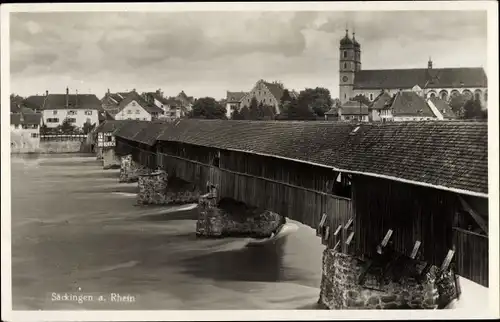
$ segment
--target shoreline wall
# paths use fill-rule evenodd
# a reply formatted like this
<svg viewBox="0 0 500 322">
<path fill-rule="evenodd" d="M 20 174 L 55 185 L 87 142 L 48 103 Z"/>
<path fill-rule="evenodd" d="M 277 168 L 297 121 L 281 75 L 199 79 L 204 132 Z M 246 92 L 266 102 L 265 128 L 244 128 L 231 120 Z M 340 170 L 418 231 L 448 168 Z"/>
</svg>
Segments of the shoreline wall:
<svg viewBox="0 0 500 322">
<path fill-rule="evenodd" d="M 72 140 L 66 141 L 41 141 L 38 146 L 30 145 L 11 145 L 11 154 L 16 154 L 35 153 L 46 154 L 69 153 L 75 153 L 90 152 L 89 148 L 84 142 Z"/>
</svg>

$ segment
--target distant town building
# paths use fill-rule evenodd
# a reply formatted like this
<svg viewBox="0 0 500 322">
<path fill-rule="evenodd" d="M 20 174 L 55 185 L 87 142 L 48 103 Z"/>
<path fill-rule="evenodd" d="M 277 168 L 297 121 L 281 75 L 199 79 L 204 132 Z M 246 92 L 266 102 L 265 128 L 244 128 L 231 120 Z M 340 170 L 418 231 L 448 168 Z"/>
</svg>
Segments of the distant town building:
<svg viewBox="0 0 500 322">
<path fill-rule="evenodd" d="M 40 128 L 42 125 L 42 114 L 25 107 L 18 107 L 15 112 L 10 114 L 11 140 L 11 150 L 20 152 L 27 151 L 34 151 L 39 148 L 40 142 Z"/>
<path fill-rule="evenodd" d="M 247 92 L 233 92 L 227 91 L 226 102 L 226 114 L 227 118 L 230 118 L 232 114 L 235 110 L 240 110 L 242 106 L 241 107 L 242 99 L 249 93 Z"/>
<path fill-rule="evenodd" d="M 45 96 L 36 95 L 28 97 L 25 101 L 25 105 L 33 109 L 42 113 L 42 117 L 43 123 L 49 128 L 54 128 L 62 124 L 66 120 L 71 124 L 78 128 L 82 128 L 85 123 L 94 124 L 99 124 L 99 118 L 102 108 L 100 100 L 94 94 L 70 94 L 68 88 L 66 88 L 66 94 L 49 94 L 47 90 Z"/>
<path fill-rule="evenodd" d="M 182 91 L 174 98 L 180 102 L 182 107 L 188 112 L 192 110 L 192 107 L 195 101 L 195 98 L 192 96 L 187 96 L 184 91 Z"/>
<path fill-rule="evenodd" d="M 487 77 L 483 68 L 479 67 L 473 68 L 433 68 L 433 61 L 429 59 L 427 68 L 375 70 L 361 70 L 361 47 L 355 38 L 355 34 L 350 38 L 346 29 L 346 35 L 340 42 L 339 90 L 341 103 L 345 103 L 357 95 L 363 95 L 372 101 L 376 98 L 382 89 L 392 95 L 402 90 L 412 90 L 416 85 L 420 87 L 425 98 L 431 98 L 438 97 L 448 102 L 451 97 L 462 94 L 469 98 L 477 98 L 484 106 L 487 101 Z"/>
<path fill-rule="evenodd" d="M 250 92 L 233 92 L 227 91 L 226 104 L 227 115 L 229 118 L 235 109 L 240 109 L 243 107 L 249 107 L 253 98 L 255 98 L 259 104 L 261 103 L 265 105 L 274 107 L 275 114 L 280 114 L 280 102 L 285 88 L 283 84 L 276 81 L 272 82 L 268 82 L 261 79 L 254 86 Z M 292 98 L 297 98 L 299 94 L 290 89 L 289 93 Z"/>
<path fill-rule="evenodd" d="M 117 93 L 117 95 L 109 95 L 113 102 L 117 102 L 113 108 L 114 116 L 114 120 L 133 120 L 150 121 L 159 119 L 164 114 L 164 110 L 153 103 L 150 103 L 146 100 L 134 90 L 132 92 L 126 93 Z"/>
<path fill-rule="evenodd" d="M 358 101 L 350 100 L 342 104 L 338 107 L 334 107 L 324 115 L 326 120 L 343 121 L 372 122 L 390 122 L 413 121 L 442 120 L 452 120 L 457 118 L 455 114 L 447 102 L 439 98 L 435 97 L 425 99 L 417 87 L 412 90 L 404 91 L 399 91 L 395 94 L 391 95 L 386 91 L 382 92 L 368 105 Z"/>
</svg>

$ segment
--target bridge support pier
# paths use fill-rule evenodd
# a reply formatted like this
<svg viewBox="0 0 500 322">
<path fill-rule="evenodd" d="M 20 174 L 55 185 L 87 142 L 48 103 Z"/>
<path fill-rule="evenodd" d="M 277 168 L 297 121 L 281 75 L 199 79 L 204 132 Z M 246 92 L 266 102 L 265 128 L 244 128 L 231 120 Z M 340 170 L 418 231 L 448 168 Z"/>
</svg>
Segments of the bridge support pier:
<svg viewBox="0 0 500 322">
<path fill-rule="evenodd" d="M 396 281 L 389 280 L 381 285 L 378 280 L 379 276 L 367 273 L 364 285 L 358 285 L 358 279 L 365 263 L 356 257 L 326 248 L 323 254 L 323 271 L 321 283 L 320 297 L 318 303 L 323 307 L 329 309 L 431 309 L 442 308 L 456 298 L 455 283 L 451 273 L 447 272 L 439 278 L 435 277 L 439 269 L 435 266 L 431 266 L 429 272 L 419 279 L 413 274 L 420 269 L 414 266 L 409 269 L 410 273 Z"/>
<path fill-rule="evenodd" d="M 103 168 L 106 169 L 116 169 L 120 168 L 121 161 L 119 156 L 117 155 L 116 154 L 113 148 L 109 148 L 107 149 L 103 149 Z"/>
<path fill-rule="evenodd" d="M 143 166 L 136 162 L 132 159 L 132 155 L 129 155 L 121 157 L 120 173 L 119 178 L 119 182 L 123 182 L 127 183 L 136 182 L 138 181 L 141 174 L 147 174 L 152 172 L 152 170 L 147 168 L 148 167 Z"/>
<path fill-rule="evenodd" d="M 227 209 L 221 208 L 221 204 L 217 202 L 217 198 L 212 190 L 212 192 L 200 197 L 199 206 L 199 215 L 196 227 L 196 232 L 197 236 L 210 237 L 216 237 L 233 236 L 242 237 L 265 238 L 269 237 L 274 233 L 286 222 L 286 218 L 276 213 L 266 210 L 253 209 L 245 211 L 243 210 L 236 210 L 237 213 L 232 213 Z"/>
<path fill-rule="evenodd" d="M 139 192 L 138 197 L 138 204 L 145 205 L 149 204 L 154 205 L 176 204 L 197 203 L 201 192 L 192 185 L 177 178 L 169 178 L 167 173 L 161 169 L 153 172 L 139 174 L 138 179 Z"/>
<path fill-rule="evenodd" d="M 96 147 L 95 149 L 96 155 L 96 159 L 99 160 L 103 160 L 103 148 L 101 147 Z"/>
</svg>

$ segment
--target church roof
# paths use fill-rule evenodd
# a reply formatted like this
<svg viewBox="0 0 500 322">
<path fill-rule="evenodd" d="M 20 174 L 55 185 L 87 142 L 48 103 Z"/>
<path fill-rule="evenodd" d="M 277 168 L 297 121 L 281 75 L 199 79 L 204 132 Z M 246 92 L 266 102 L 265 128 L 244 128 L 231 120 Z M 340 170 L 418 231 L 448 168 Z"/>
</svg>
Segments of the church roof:
<svg viewBox="0 0 500 322">
<path fill-rule="evenodd" d="M 487 87 L 487 77 L 483 68 L 443 68 L 435 69 L 421 68 L 419 69 L 399 69 L 377 70 L 363 70 L 356 72 L 354 80 L 354 89 L 401 89 L 411 88 L 417 84 L 422 88 L 452 88 L 475 87 Z"/>
<path fill-rule="evenodd" d="M 345 37 L 340 40 L 340 45 L 343 46 L 349 46 L 353 45 L 353 41 L 351 39 L 348 35 L 347 31 L 346 29 L 346 33 Z"/>
</svg>

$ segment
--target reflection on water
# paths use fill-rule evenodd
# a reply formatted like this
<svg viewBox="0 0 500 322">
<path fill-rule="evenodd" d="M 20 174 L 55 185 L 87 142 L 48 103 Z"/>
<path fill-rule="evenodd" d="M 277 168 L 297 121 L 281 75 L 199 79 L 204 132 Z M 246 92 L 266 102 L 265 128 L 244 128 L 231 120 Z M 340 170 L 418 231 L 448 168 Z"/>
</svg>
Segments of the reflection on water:
<svg viewBox="0 0 500 322">
<path fill-rule="evenodd" d="M 217 239 L 201 239 L 196 237 L 195 231 L 197 212 L 195 205 L 169 207 L 135 206 L 136 184 L 118 184 L 118 170 L 102 170 L 101 163 L 92 156 L 80 155 L 12 156 L 12 245 L 13 309 L 18 310 L 44 309 L 48 310 L 109 309 L 133 310 L 238 309 L 310 309 L 316 307 L 321 274 L 321 254 L 323 247 L 312 229 L 297 223 L 299 230 L 276 241 L 253 247 L 247 247 L 248 239 L 235 238 Z M 57 301 L 55 296 L 64 294 L 93 295 L 93 301 Z M 134 296 L 134 302 L 111 302 L 110 293 Z M 107 301 L 97 301 L 99 296 L 106 297 Z"/>
</svg>

